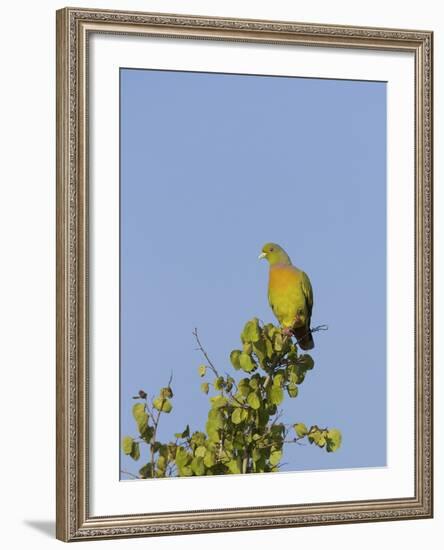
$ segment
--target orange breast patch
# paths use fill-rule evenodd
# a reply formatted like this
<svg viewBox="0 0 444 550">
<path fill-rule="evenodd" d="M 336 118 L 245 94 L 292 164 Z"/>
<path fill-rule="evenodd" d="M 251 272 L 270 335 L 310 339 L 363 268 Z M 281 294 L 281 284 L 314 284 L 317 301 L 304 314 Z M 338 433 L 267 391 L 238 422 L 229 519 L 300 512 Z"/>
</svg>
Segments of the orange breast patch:
<svg viewBox="0 0 444 550">
<path fill-rule="evenodd" d="M 270 267 L 269 288 L 275 290 L 283 290 L 287 288 L 296 286 L 299 280 L 299 272 L 292 266 L 280 266 L 279 265 Z"/>
</svg>

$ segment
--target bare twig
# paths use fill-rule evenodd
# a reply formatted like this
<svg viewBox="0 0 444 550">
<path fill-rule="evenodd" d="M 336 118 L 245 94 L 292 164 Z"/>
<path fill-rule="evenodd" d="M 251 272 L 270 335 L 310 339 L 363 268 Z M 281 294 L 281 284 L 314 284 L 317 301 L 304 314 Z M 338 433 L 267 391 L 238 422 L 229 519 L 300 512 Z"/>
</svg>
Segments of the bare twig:
<svg viewBox="0 0 444 550">
<path fill-rule="evenodd" d="M 300 345 L 300 343 L 304 338 L 312 333 L 320 331 L 324 331 L 328 330 L 328 325 L 324 324 L 310 329 L 298 339 L 295 337 L 297 344 Z"/>
<path fill-rule="evenodd" d="M 149 406 L 148 396 L 146 396 L 145 399 L 145 407 L 147 412 L 150 417 L 154 420 L 154 416 Z"/>
<path fill-rule="evenodd" d="M 197 350 L 201 352 L 207 361 L 210 368 L 212 370 L 216 377 L 220 377 L 218 372 L 201 343 L 198 334 L 197 328 L 196 327 L 192 333 L 194 336 L 196 340 L 198 346 Z"/>
<path fill-rule="evenodd" d="M 292 439 L 288 440 L 284 440 L 283 443 L 295 443 L 302 446 L 304 446 L 306 445 L 298 440 L 303 439 L 307 436 L 305 436 L 297 438 L 298 437 L 296 437 Z"/>
<path fill-rule="evenodd" d="M 312 332 L 325 331 L 329 329 L 328 325 L 324 324 L 320 325 L 317 326 L 309 330 Z"/>
<path fill-rule="evenodd" d="M 153 435 L 151 439 L 150 450 L 152 469 L 152 478 L 156 477 L 155 473 L 154 454 L 155 456 L 154 446 L 156 442 L 157 431 L 164 403 L 167 399 L 166 397 L 162 397 L 160 405 L 156 418 L 154 418 L 154 414 L 152 414 L 153 424 Z M 173 377 L 173 373 L 171 372 L 167 387 L 171 389 L 171 385 Z"/>
</svg>

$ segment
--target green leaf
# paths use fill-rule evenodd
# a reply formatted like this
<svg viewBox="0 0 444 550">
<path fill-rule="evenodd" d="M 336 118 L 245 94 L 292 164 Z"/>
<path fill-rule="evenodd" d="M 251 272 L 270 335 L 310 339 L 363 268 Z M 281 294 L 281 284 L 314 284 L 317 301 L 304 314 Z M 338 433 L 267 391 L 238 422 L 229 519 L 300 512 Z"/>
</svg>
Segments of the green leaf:
<svg viewBox="0 0 444 550">
<path fill-rule="evenodd" d="M 280 450 L 273 450 L 270 454 L 270 463 L 274 466 L 276 466 L 280 461 L 282 457 L 282 451 Z"/>
<path fill-rule="evenodd" d="M 297 423 L 293 425 L 295 432 L 298 437 L 304 437 L 308 434 L 308 430 L 307 426 L 303 423 Z"/>
<path fill-rule="evenodd" d="M 206 425 L 206 429 L 209 441 L 213 443 L 215 443 L 219 442 L 220 438 L 219 430 L 211 423 L 207 423 Z"/>
<path fill-rule="evenodd" d="M 220 438 L 219 433 L 219 429 L 223 428 L 224 422 L 223 416 L 219 409 L 210 409 L 208 416 L 208 420 L 206 424 L 206 429 L 208 437 L 211 442 L 218 442 Z"/>
<path fill-rule="evenodd" d="M 192 476 L 193 474 L 193 472 L 191 466 L 187 465 L 183 466 L 178 469 L 179 476 L 184 477 Z"/>
<path fill-rule="evenodd" d="M 233 350 L 230 355 L 230 360 L 233 366 L 236 370 L 239 370 L 241 367 L 239 360 L 241 353 L 242 353 L 241 350 Z"/>
<path fill-rule="evenodd" d="M 222 390 L 225 384 L 225 380 L 224 377 L 220 376 L 214 381 L 214 388 L 217 390 Z"/>
<path fill-rule="evenodd" d="M 161 446 L 159 450 L 159 454 L 164 457 L 167 458 L 168 456 L 168 445 L 164 444 L 161 444 Z"/>
<path fill-rule="evenodd" d="M 211 396 L 210 401 L 212 405 L 212 408 L 216 409 L 224 407 L 227 403 L 228 402 L 226 398 L 225 397 L 221 395 L 217 395 L 217 396 L 212 397 Z"/>
<path fill-rule="evenodd" d="M 192 471 L 195 475 L 200 476 L 205 474 L 205 466 L 202 457 L 197 457 L 197 456 L 192 460 L 191 465 L 191 469 Z"/>
<path fill-rule="evenodd" d="M 157 467 L 159 471 L 159 473 L 164 474 L 164 473 L 166 469 L 167 462 L 165 457 L 160 455 L 157 461 Z"/>
<path fill-rule="evenodd" d="M 130 455 L 134 460 L 139 460 L 140 456 L 140 447 L 139 442 L 137 442 L 133 441 L 132 447 Z"/>
<path fill-rule="evenodd" d="M 257 473 L 262 473 L 270 470 L 267 470 L 267 467 L 265 457 L 262 457 L 262 458 L 254 463 L 254 472 Z"/>
<path fill-rule="evenodd" d="M 168 458 L 172 460 L 175 460 L 175 458 L 178 446 L 174 443 L 169 443 L 167 446 L 168 454 Z"/>
<path fill-rule="evenodd" d="M 279 424 L 275 424 L 271 427 L 271 431 L 272 437 L 274 441 L 281 441 L 285 433 L 285 426 L 281 423 Z"/>
<path fill-rule="evenodd" d="M 222 413 L 217 409 L 210 409 L 209 413 L 208 414 L 208 421 L 212 421 L 217 428 L 222 428 L 224 423 L 224 421 Z"/>
<path fill-rule="evenodd" d="M 263 458 L 265 453 L 263 449 L 256 447 L 254 447 L 253 450 L 252 455 L 252 459 L 254 462 L 258 462 L 259 461 Z"/>
<path fill-rule="evenodd" d="M 225 388 L 227 392 L 229 392 L 231 391 L 233 386 L 235 382 L 235 381 L 231 376 L 227 376 L 226 381 L 226 383 Z"/>
<path fill-rule="evenodd" d="M 297 363 L 302 366 L 305 370 L 311 370 L 314 366 L 314 361 L 310 355 L 306 354 L 299 356 Z"/>
<path fill-rule="evenodd" d="M 252 351 L 253 351 L 253 347 L 252 343 L 248 342 L 245 342 L 243 346 L 243 352 L 247 354 L 247 355 L 251 355 Z"/>
<path fill-rule="evenodd" d="M 274 339 L 273 346 L 276 352 L 278 352 L 282 351 L 283 347 L 283 341 L 282 334 L 283 333 L 279 332 L 277 334 L 276 332 Z"/>
<path fill-rule="evenodd" d="M 251 389 L 248 378 L 244 378 L 239 381 L 238 386 L 238 391 L 241 395 L 245 397 L 250 393 Z"/>
<path fill-rule="evenodd" d="M 267 338 L 266 340 L 265 338 L 265 345 L 267 357 L 270 359 L 273 357 L 274 353 L 273 345 L 271 340 Z"/>
<path fill-rule="evenodd" d="M 133 441 L 134 441 L 132 437 L 128 436 L 125 436 L 123 439 L 122 443 L 122 447 L 124 454 L 129 455 L 130 455 L 132 451 Z"/>
<path fill-rule="evenodd" d="M 230 460 L 227 465 L 228 469 L 231 474 L 240 474 L 241 472 L 241 460 L 238 456 L 238 458 Z"/>
<path fill-rule="evenodd" d="M 283 401 L 284 396 L 282 388 L 274 386 L 270 389 L 270 395 L 269 393 L 270 398 L 270 402 L 273 404 L 278 405 Z"/>
<path fill-rule="evenodd" d="M 160 390 L 160 397 L 165 398 L 171 398 L 173 397 L 173 393 L 171 388 L 169 387 L 165 387 Z"/>
<path fill-rule="evenodd" d="M 340 448 L 342 440 L 342 435 L 340 431 L 336 429 L 330 429 L 327 431 L 326 442 L 326 448 L 327 452 L 334 452 Z"/>
<path fill-rule="evenodd" d="M 216 462 L 214 453 L 210 451 L 207 450 L 203 460 L 205 466 L 208 468 L 212 467 Z"/>
<path fill-rule="evenodd" d="M 139 473 L 142 479 L 143 478 L 144 479 L 153 477 L 153 465 L 149 462 L 140 468 Z"/>
<path fill-rule="evenodd" d="M 191 438 L 191 441 L 193 445 L 197 447 L 205 444 L 205 438 L 206 440 L 205 433 L 199 431 L 195 431 L 197 432 L 194 432 Z"/>
<path fill-rule="evenodd" d="M 308 434 L 308 438 L 310 442 L 315 444 L 321 448 L 325 446 L 326 440 L 326 434 L 324 430 L 319 430 L 316 426 L 315 429 L 311 428 Z"/>
<path fill-rule="evenodd" d="M 201 377 L 205 376 L 206 372 L 207 366 L 203 364 L 201 364 L 198 368 L 198 373 L 200 377 Z"/>
<path fill-rule="evenodd" d="M 257 318 L 253 318 L 252 320 L 248 321 L 245 325 L 241 336 L 242 342 L 252 342 L 250 343 L 258 342 L 260 339 L 261 333 L 259 325 L 259 322 Z"/>
<path fill-rule="evenodd" d="M 142 439 L 148 443 L 150 444 L 151 442 L 151 440 L 154 434 L 154 429 L 152 426 L 146 425 L 140 433 Z"/>
<path fill-rule="evenodd" d="M 289 383 L 287 387 L 287 391 L 290 398 L 294 398 L 297 397 L 299 391 L 297 385 L 294 383 Z"/>
<path fill-rule="evenodd" d="M 267 350 L 266 345 L 264 340 L 263 339 L 253 344 L 253 351 L 257 357 L 262 366 L 263 364 L 264 366 L 267 356 Z"/>
<path fill-rule="evenodd" d="M 206 453 L 206 447 L 204 446 L 199 446 L 195 449 L 194 453 L 196 457 L 204 457 Z"/>
<path fill-rule="evenodd" d="M 296 384 L 298 381 L 298 376 L 295 369 L 294 365 L 291 365 L 288 370 L 288 379 L 291 384 Z"/>
<path fill-rule="evenodd" d="M 188 438 L 190 434 L 190 429 L 188 423 L 184 431 L 180 433 L 181 432 L 177 433 L 174 434 L 176 438 L 180 439 L 181 438 Z"/>
<path fill-rule="evenodd" d="M 148 415 L 145 409 L 145 403 L 137 403 L 133 405 L 132 412 L 137 424 L 140 433 L 142 433 L 146 427 L 148 420 Z"/>
<path fill-rule="evenodd" d="M 255 410 L 259 409 L 261 405 L 261 403 L 259 395 L 255 392 L 252 392 L 248 395 L 247 399 L 247 403 Z"/>
<path fill-rule="evenodd" d="M 258 413 L 257 424 L 260 429 L 264 428 L 268 422 L 270 417 L 268 410 L 267 410 L 263 407 L 258 410 Z"/>
<path fill-rule="evenodd" d="M 237 408 L 235 408 L 231 416 L 231 419 L 234 424 L 236 424 L 236 425 L 241 423 L 243 419 L 243 414 L 242 416 L 243 409 L 239 407 Z"/>
<path fill-rule="evenodd" d="M 172 405 L 170 401 L 167 399 L 160 397 L 160 396 L 153 400 L 153 407 L 162 412 L 169 413 L 170 413 L 172 409 Z"/>
<path fill-rule="evenodd" d="M 289 350 L 287 354 L 287 357 L 290 362 L 294 362 L 297 360 L 298 356 L 297 348 L 295 344 L 294 344 L 291 342 L 293 341 L 289 342 Z"/>
<path fill-rule="evenodd" d="M 255 365 L 251 358 L 247 353 L 243 352 L 242 352 L 239 360 L 241 368 L 246 372 L 250 372 L 255 369 Z"/>
<path fill-rule="evenodd" d="M 205 393 L 206 394 L 208 394 L 209 390 L 209 383 L 207 382 L 203 382 L 200 387 L 201 391 Z"/>
<path fill-rule="evenodd" d="M 178 447 L 175 460 L 177 466 L 180 468 L 184 466 L 189 463 L 191 457 L 190 456 L 187 452 L 186 450 L 181 447 Z"/>
<path fill-rule="evenodd" d="M 264 328 L 267 335 L 270 340 L 273 340 L 276 333 L 280 332 L 280 328 L 279 330 L 277 327 L 270 323 L 268 323 Z"/>
<path fill-rule="evenodd" d="M 284 374 L 282 373 L 276 373 L 273 379 L 273 386 L 280 387 L 281 387 L 284 381 Z"/>
</svg>

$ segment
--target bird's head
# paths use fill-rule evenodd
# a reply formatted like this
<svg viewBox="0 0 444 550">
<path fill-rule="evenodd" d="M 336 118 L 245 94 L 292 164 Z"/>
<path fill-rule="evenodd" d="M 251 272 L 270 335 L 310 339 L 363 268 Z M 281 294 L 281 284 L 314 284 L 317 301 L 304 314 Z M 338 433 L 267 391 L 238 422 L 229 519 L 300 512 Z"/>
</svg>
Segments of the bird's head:
<svg viewBox="0 0 444 550">
<path fill-rule="evenodd" d="M 291 261 L 287 253 L 283 249 L 282 247 L 275 243 L 267 243 L 262 247 L 262 251 L 260 255 L 259 254 L 259 259 L 267 259 L 270 265 L 282 264 L 285 265 L 291 265 Z"/>
</svg>

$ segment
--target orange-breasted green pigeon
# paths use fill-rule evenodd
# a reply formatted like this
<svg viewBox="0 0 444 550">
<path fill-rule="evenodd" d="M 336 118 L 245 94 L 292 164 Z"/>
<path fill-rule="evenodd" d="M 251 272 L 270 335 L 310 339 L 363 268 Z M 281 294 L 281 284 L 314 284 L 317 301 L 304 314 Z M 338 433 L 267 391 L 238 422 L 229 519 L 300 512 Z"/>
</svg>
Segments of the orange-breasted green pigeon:
<svg viewBox="0 0 444 550">
<path fill-rule="evenodd" d="M 277 243 L 268 243 L 263 246 L 259 259 L 266 258 L 270 266 L 269 273 L 268 300 L 274 314 L 287 334 L 294 334 L 300 346 L 304 351 L 314 348 L 314 343 L 310 327 L 313 304 L 313 293 L 310 281 L 305 272 L 293 266 L 289 256 Z"/>
</svg>

